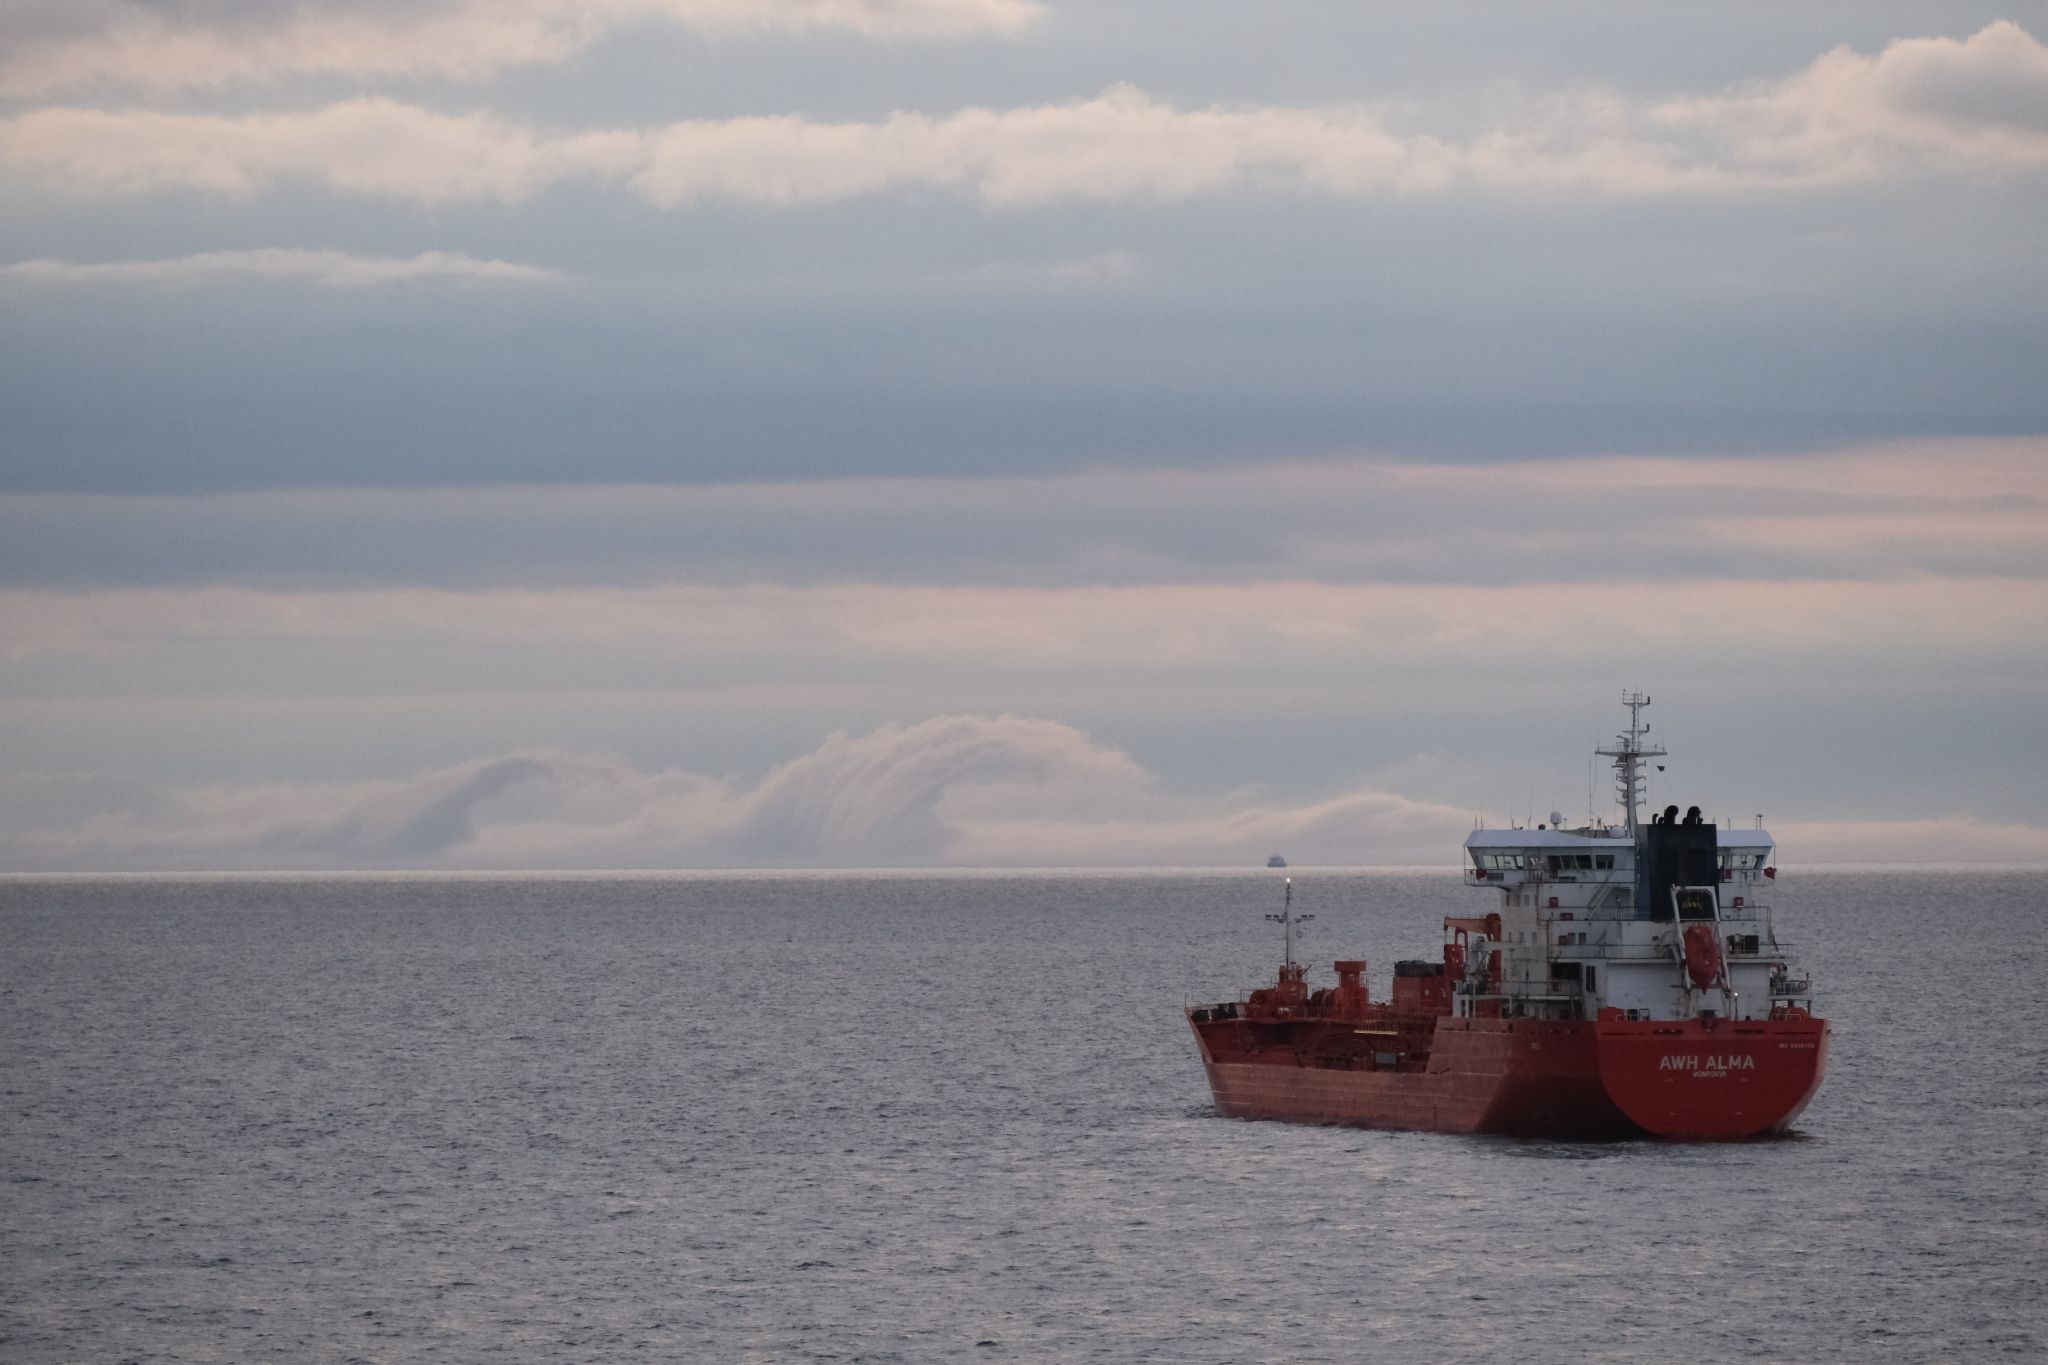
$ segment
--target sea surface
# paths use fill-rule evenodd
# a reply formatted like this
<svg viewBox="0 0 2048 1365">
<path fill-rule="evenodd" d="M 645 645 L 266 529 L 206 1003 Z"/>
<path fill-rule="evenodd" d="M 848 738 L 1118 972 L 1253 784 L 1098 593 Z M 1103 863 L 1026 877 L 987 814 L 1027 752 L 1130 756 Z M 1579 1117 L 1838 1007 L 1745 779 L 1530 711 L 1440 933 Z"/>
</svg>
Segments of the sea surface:
<svg viewBox="0 0 2048 1365">
<path fill-rule="evenodd" d="M 1796 944 L 1836 1030 L 1829 1079 L 1790 1139 L 1736 1146 L 1570 1145 L 1236 1122 L 1214 1116 L 1181 1007 L 1251 986 L 1279 957 L 1275 873 L 83 879 L 0 881 L 0 1360 L 10 1361 L 1423 1362 L 2048 1360 L 2048 900 L 2037 872 L 1791 872 L 1775 889 L 1780 935 Z M 1381 991 L 1394 958 L 1432 953 L 1440 919 L 1481 902 L 1450 873 L 1295 872 L 1308 961 L 1366 954 Z"/>
</svg>

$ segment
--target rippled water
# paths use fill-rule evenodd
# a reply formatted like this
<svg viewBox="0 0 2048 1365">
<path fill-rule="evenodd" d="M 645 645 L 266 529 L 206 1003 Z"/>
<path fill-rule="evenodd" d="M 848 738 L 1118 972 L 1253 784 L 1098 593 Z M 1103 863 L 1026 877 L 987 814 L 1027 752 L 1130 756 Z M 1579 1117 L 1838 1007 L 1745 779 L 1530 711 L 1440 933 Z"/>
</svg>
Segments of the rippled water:
<svg viewBox="0 0 2048 1365">
<path fill-rule="evenodd" d="M 1229 994 L 1270 971 L 1269 875 L 1141 875 L 15 881 L 0 883 L 0 1359 L 20 1360 L 1356 1361 L 2038 1360 L 2048 1354 L 2043 1178 L 2048 1062 L 2040 881 L 2030 874 L 1803 874 L 1779 888 L 1780 932 L 1799 941 L 1837 1030 L 1830 1079 L 1791 1140 L 1746 1146 L 1570 1145 L 1238 1123 L 1213 1117 L 1181 1003 Z M 1440 916 L 1478 903 L 1452 876 L 1297 872 L 1297 909 L 1315 912 L 1310 960 L 1367 953 L 1380 985 L 1392 958 L 1431 952 Z"/>
</svg>

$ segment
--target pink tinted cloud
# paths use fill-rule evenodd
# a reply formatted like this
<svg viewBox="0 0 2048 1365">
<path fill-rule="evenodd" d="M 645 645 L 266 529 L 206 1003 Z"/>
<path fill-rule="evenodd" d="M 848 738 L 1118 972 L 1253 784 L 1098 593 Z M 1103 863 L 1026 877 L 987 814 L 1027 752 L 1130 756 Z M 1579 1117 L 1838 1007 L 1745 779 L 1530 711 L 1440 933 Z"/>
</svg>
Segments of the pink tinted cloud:
<svg viewBox="0 0 2048 1365">
<path fill-rule="evenodd" d="M 715 199 L 772 207 L 926 189 L 972 196 L 991 208 L 1026 209 L 1068 200 L 1171 201 L 1225 194 L 1393 195 L 1471 188 L 1489 192 L 1631 196 L 1789 190 L 1910 176 L 2006 175 L 2048 168 L 2048 129 L 2028 113 L 2048 101 L 2048 49 L 2017 25 L 2001 21 L 1966 39 L 1904 38 L 1871 55 L 1837 49 L 1791 78 L 1658 103 L 1633 102 L 1611 92 L 1564 92 L 1540 98 L 1513 120 L 1463 139 L 1409 127 L 1415 116 L 1368 103 L 1318 107 L 1173 105 L 1126 83 L 1071 102 L 933 113 L 903 109 L 877 120 L 828 122 L 792 113 L 681 121 L 658 127 L 549 132 L 481 112 L 456 115 L 380 98 L 355 99 L 308 112 L 214 115 L 74 107 L 35 108 L 0 123 L 0 166 L 75 191 L 134 194 L 174 186 L 239 193 L 290 180 L 422 202 L 518 201 L 567 180 L 626 185 L 659 207 L 679 208 Z"/>
</svg>

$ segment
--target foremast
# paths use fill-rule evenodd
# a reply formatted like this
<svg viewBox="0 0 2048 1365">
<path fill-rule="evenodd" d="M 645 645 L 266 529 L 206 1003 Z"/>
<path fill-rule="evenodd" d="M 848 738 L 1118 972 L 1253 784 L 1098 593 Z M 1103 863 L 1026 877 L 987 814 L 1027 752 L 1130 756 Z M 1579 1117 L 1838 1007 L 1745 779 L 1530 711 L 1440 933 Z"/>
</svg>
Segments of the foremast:
<svg viewBox="0 0 2048 1365">
<path fill-rule="evenodd" d="M 1296 926 L 1310 922 L 1316 917 L 1312 914 L 1296 914 L 1291 910 L 1292 892 L 1292 878 L 1284 878 L 1283 912 L 1264 916 L 1268 921 L 1281 924 L 1283 928 L 1284 953 L 1282 979 L 1300 980 L 1302 968 L 1295 962 L 1294 945 Z"/>
</svg>

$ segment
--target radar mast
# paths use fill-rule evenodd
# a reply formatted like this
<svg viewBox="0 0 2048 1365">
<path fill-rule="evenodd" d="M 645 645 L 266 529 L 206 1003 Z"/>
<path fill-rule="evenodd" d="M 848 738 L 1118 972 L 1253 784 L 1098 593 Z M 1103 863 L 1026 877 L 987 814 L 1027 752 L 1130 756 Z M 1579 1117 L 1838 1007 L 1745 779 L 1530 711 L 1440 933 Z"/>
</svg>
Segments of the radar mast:
<svg viewBox="0 0 2048 1365">
<path fill-rule="evenodd" d="M 1608 757 L 1613 761 L 1617 796 L 1623 809 L 1627 833 L 1633 840 L 1638 830 L 1638 806 L 1644 794 L 1647 779 L 1640 766 L 1642 759 L 1668 755 L 1666 749 L 1643 742 L 1651 727 L 1641 719 L 1641 711 L 1652 702 L 1647 694 L 1631 690 L 1624 693 L 1623 702 L 1629 709 L 1631 719 L 1627 731 L 1617 736 L 1611 747 L 1595 750 L 1598 755 Z"/>
</svg>

